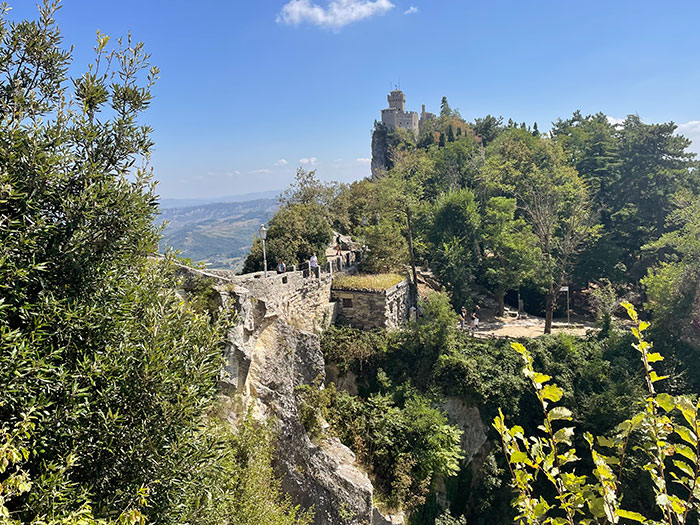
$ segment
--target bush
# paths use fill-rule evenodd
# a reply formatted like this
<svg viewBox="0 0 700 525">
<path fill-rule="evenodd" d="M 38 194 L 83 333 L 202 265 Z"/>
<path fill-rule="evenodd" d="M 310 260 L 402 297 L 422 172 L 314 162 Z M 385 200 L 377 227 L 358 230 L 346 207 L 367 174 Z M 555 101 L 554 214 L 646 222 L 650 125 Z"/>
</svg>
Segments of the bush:
<svg viewBox="0 0 700 525">
<path fill-rule="evenodd" d="M 513 347 L 521 356 L 525 364 L 523 373 L 531 381 L 545 419 L 538 435 L 529 437 L 521 426 L 507 427 L 502 413 L 494 419 L 494 426 L 500 435 L 504 452 L 508 460 L 516 496 L 513 505 L 519 514 L 515 519 L 532 523 L 617 523 L 622 519 L 645 523 L 684 524 L 697 519 L 700 503 L 696 488 L 700 479 L 698 464 L 699 407 L 695 400 L 683 395 L 675 397 L 658 391 L 657 383 L 667 378 L 656 373 L 655 365 L 663 359 L 642 336 L 650 324 L 640 320 L 631 304 L 623 303 L 635 325 L 632 330 L 637 342 L 633 345 L 640 355 L 643 365 L 647 394 L 642 411 L 619 424 L 610 437 L 594 436 L 589 432 L 583 434 L 594 465 L 591 478 L 575 471 L 575 465 L 580 462 L 573 440 L 575 428 L 565 423 L 572 420 L 573 413 L 561 405 L 553 406 L 563 398 L 564 391 L 551 381 L 551 376 L 535 371 L 531 354 L 520 344 L 514 342 Z M 646 509 L 631 507 L 622 492 L 621 480 L 629 453 L 628 448 L 632 443 L 647 456 L 644 466 L 653 483 L 655 506 L 645 512 L 651 512 L 651 519 L 640 513 Z M 552 494 L 536 485 L 538 478 L 548 481 Z"/>
</svg>

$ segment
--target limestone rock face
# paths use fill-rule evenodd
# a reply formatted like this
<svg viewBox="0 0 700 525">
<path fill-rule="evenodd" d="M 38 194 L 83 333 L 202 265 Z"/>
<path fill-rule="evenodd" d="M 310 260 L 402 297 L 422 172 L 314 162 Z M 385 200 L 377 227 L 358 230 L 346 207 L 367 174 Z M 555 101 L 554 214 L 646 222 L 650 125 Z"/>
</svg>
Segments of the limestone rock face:
<svg viewBox="0 0 700 525">
<path fill-rule="evenodd" d="M 478 407 L 468 404 L 458 398 L 452 397 L 447 397 L 442 407 L 451 423 L 458 426 L 462 433 L 460 441 L 461 448 L 464 455 L 463 464 L 469 464 L 487 441 L 486 427 L 484 427 Z"/>
<path fill-rule="evenodd" d="M 243 408 L 243 414 L 250 410 L 255 418 L 275 422 L 278 435 L 274 466 L 282 481 L 282 486 L 296 504 L 308 509 L 314 507 L 315 525 L 348 525 L 401 524 L 404 520 L 382 521 L 373 506 L 373 487 L 367 475 L 357 467 L 355 454 L 335 438 L 313 442 L 300 421 L 296 393 L 299 386 L 325 380 L 324 360 L 318 335 L 310 332 L 329 323 L 333 306 L 330 302 L 330 279 L 304 279 L 292 273 L 263 280 L 246 281 L 203 271 L 188 269 L 190 273 L 197 274 L 191 280 L 206 278 L 212 280 L 224 307 L 234 309 L 238 317 L 229 331 L 225 355 L 226 365 L 220 381 L 223 392 L 243 402 L 231 404 Z M 235 421 L 240 414 L 230 413 L 230 420 Z"/>
<path fill-rule="evenodd" d="M 254 406 L 254 414 L 277 423 L 278 437 L 275 467 L 282 480 L 282 486 L 295 502 L 306 508 L 314 508 L 316 524 L 372 524 L 372 489 L 369 478 L 355 466 L 355 454 L 336 439 L 313 443 L 300 422 L 295 393 L 297 387 L 325 378 L 324 363 L 318 336 L 292 326 L 279 313 L 288 305 L 276 303 L 268 304 L 265 299 L 254 297 L 243 287 L 232 291 L 228 299 L 235 304 L 240 317 L 237 325 L 230 333 L 230 350 L 228 354 L 233 360 L 230 369 L 237 368 L 240 374 L 231 381 L 243 397 L 246 406 Z M 250 362 L 244 376 L 244 365 Z"/>
<path fill-rule="evenodd" d="M 405 517 L 403 511 L 397 514 L 391 515 L 385 515 L 375 508 L 374 511 L 372 525 L 401 525 L 405 523 Z"/>
<path fill-rule="evenodd" d="M 264 406 L 267 418 L 276 422 L 279 431 L 275 467 L 282 480 L 283 489 L 292 496 L 295 502 L 306 508 L 315 508 L 315 524 L 371 523 L 372 501 L 372 486 L 367 476 L 355 466 L 355 455 L 336 439 L 313 443 L 300 422 L 294 389 L 300 385 L 313 383 L 316 378 L 324 376 L 324 363 L 317 336 L 295 329 L 277 318 L 266 324 L 256 336 L 253 358 L 248 374 L 249 400 Z"/>
</svg>

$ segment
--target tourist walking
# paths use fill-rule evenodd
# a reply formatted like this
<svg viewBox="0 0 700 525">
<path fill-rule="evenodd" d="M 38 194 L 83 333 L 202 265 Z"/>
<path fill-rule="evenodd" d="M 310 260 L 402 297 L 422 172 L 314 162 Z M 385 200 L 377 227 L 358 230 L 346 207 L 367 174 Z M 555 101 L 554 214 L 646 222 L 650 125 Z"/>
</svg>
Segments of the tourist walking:
<svg viewBox="0 0 700 525">
<path fill-rule="evenodd" d="M 336 256 L 342 256 L 342 243 L 340 235 L 339 234 L 336 238 Z"/>
<path fill-rule="evenodd" d="M 470 335 L 472 335 L 473 336 L 475 332 L 478 328 L 479 323 L 479 319 L 477 315 L 477 308 L 475 308 L 471 315 L 470 331 Z"/>
<path fill-rule="evenodd" d="M 468 315 L 467 312 L 466 308 L 464 306 L 461 308 L 460 317 L 460 329 L 464 331 L 466 324 Z"/>
<path fill-rule="evenodd" d="M 286 271 L 286 266 L 283 260 L 278 260 L 277 268 L 277 272 L 278 274 L 285 273 Z"/>
</svg>

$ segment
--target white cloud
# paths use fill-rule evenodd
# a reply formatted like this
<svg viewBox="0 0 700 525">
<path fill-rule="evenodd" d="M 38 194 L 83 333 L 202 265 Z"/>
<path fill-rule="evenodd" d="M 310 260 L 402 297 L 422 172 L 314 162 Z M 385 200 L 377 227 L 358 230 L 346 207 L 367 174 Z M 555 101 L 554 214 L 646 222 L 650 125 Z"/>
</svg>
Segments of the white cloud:
<svg viewBox="0 0 700 525">
<path fill-rule="evenodd" d="M 356 161 L 357 163 L 362 164 L 369 164 L 371 163 L 371 159 L 369 158 L 357 158 Z"/>
<path fill-rule="evenodd" d="M 286 166 L 288 163 L 288 161 L 284 159 L 281 159 L 276 162 L 275 161 L 275 166 Z"/>
<path fill-rule="evenodd" d="M 610 116 L 605 117 L 607 118 L 608 122 L 614 126 L 616 126 L 622 124 L 625 120 L 625 118 L 618 118 Z"/>
<path fill-rule="evenodd" d="M 312 157 L 310 158 L 303 158 L 299 159 L 299 163 L 305 165 L 314 165 L 318 162 L 316 157 Z"/>
<path fill-rule="evenodd" d="M 289 25 L 297 25 L 306 22 L 319 26 L 337 30 L 348 24 L 387 12 L 394 7 L 390 0 L 332 0 L 325 8 L 317 4 L 312 4 L 310 0 L 290 0 L 282 9 L 277 17 L 277 22 Z"/>
<path fill-rule="evenodd" d="M 419 8 L 415 6 L 411 5 L 404 13 L 406 15 L 414 14 L 419 12 Z"/>
<path fill-rule="evenodd" d="M 677 124 L 676 134 L 682 135 L 691 140 L 693 142 L 688 149 L 692 152 L 696 153 L 700 156 L 700 120 L 694 120 L 683 123 Z M 610 123 L 614 125 L 619 125 L 623 123 L 625 119 L 617 118 L 608 116 L 607 118 Z"/>
<path fill-rule="evenodd" d="M 676 133 L 680 134 L 693 141 L 693 142 L 689 149 L 691 151 L 700 154 L 700 120 L 696 120 L 685 123 L 678 124 L 678 128 Z"/>
<path fill-rule="evenodd" d="M 252 174 L 270 174 L 271 172 L 271 170 L 267 169 L 256 169 L 258 170 L 253 170 L 248 173 Z"/>
</svg>

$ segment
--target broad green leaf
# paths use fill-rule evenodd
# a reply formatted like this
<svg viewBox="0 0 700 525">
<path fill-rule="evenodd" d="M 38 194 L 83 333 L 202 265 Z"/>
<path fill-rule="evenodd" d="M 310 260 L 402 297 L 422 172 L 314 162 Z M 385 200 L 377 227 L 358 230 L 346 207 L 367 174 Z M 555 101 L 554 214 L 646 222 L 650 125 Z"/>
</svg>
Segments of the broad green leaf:
<svg viewBox="0 0 700 525">
<path fill-rule="evenodd" d="M 554 435 L 554 439 L 556 443 L 564 443 L 571 444 L 571 439 L 574 435 L 574 431 L 573 427 L 566 427 L 558 430 Z"/>
<path fill-rule="evenodd" d="M 676 444 L 675 449 L 676 453 L 680 454 L 695 464 L 697 461 L 697 457 L 694 451 L 689 447 L 685 445 L 681 444 Z"/>
<path fill-rule="evenodd" d="M 521 451 L 516 451 L 511 454 L 511 458 L 510 459 L 512 463 L 523 463 L 527 461 L 528 457 L 526 453 Z"/>
<path fill-rule="evenodd" d="M 549 416 L 551 420 L 572 420 L 572 412 L 568 409 L 562 406 L 558 406 L 553 408 L 549 412 Z"/>
<path fill-rule="evenodd" d="M 544 399 L 549 400 L 553 402 L 558 402 L 561 398 L 563 394 L 563 390 L 554 384 L 544 386 L 540 393 L 541 397 Z"/>
<path fill-rule="evenodd" d="M 551 376 L 537 372 L 536 372 L 533 377 L 533 381 L 537 383 L 543 384 L 547 382 L 551 379 Z"/>
<path fill-rule="evenodd" d="M 626 301 L 625 301 L 621 303 L 621 306 L 625 308 L 627 312 L 629 317 L 635 322 L 637 322 L 638 318 L 637 312 L 632 304 Z"/>
<path fill-rule="evenodd" d="M 677 425 L 674 429 L 675 433 L 677 433 L 681 438 L 692 446 L 696 446 L 698 442 L 697 437 L 691 430 L 681 425 Z"/>
<path fill-rule="evenodd" d="M 617 509 L 615 514 L 619 517 L 624 518 L 643 523 L 648 519 L 641 514 L 636 512 L 623 510 L 624 509 Z"/>
<path fill-rule="evenodd" d="M 652 382 L 652 383 L 663 380 L 668 378 L 670 376 L 658 376 L 656 372 L 655 371 L 651 371 L 653 372 L 650 372 L 650 378 Z"/>
<path fill-rule="evenodd" d="M 672 463 L 680 470 L 684 473 L 693 478 L 695 477 L 693 471 L 689 465 L 683 461 L 677 460 L 673 460 Z"/>
<path fill-rule="evenodd" d="M 520 343 L 514 342 L 515 343 L 511 343 L 511 347 L 517 352 L 521 355 L 525 354 L 527 351 L 525 347 Z"/>
<path fill-rule="evenodd" d="M 597 439 L 598 445 L 604 447 L 608 448 L 612 448 L 616 446 L 616 442 L 614 440 L 607 438 L 603 436 L 598 436 Z"/>
<path fill-rule="evenodd" d="M 676 400 L 676 406 L 681 412 L 688 423 L 691 427 L 695 427 L 697 416 L 697 408 L 694 404 L 691 399 L 686 396 L 679 396 Z"/>
<path fill-rule="evenodd" d="M 676 406 L 675 398 L 670 395 L 665 393 L 661 393 L 656 396 L 656 402 L 661 408 L 667 412 L 674 410 Z"/>
</svg>

